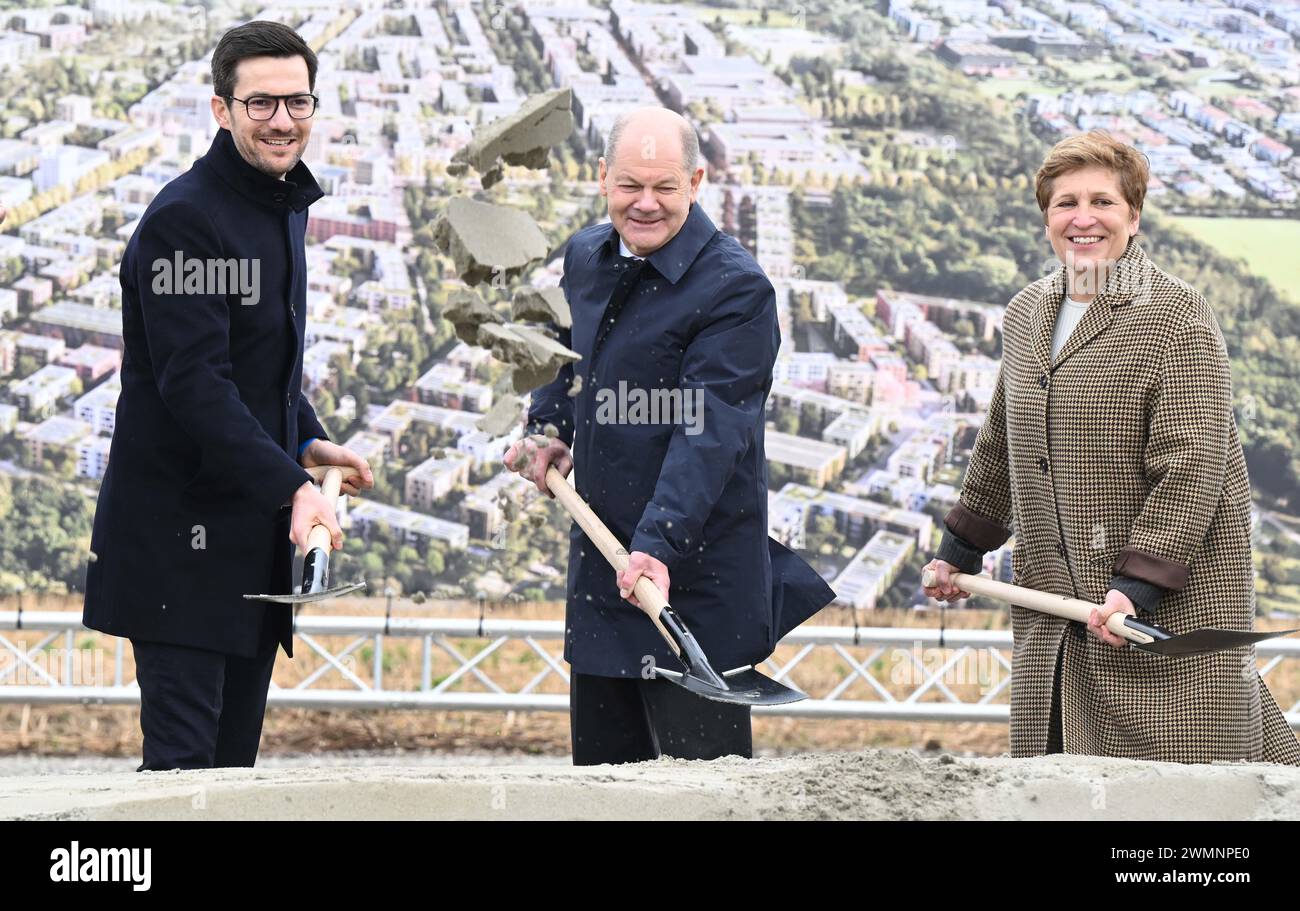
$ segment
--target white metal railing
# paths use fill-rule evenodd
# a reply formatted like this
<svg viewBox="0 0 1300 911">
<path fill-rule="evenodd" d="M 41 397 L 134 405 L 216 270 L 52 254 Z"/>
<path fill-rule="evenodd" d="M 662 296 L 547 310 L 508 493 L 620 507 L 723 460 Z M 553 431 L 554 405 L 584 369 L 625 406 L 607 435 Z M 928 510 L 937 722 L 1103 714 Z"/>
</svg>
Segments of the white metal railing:
<svg viewBox="0 0 1300 911">
<path fill-rule="evenodd" d="M 542 643 L 562 641 L 564 624 L 557 620 L 434 618 L 385 618 L 381 616 L 299 616 L 295 622 L 295 637 L 322 662 L 294 686 L 272 686 L 267 702 L 270 706 L 327 709 L 415 709 L 457 711 L 568 711 L 568 692 L 538 692 L 539 686 L 555 677 L 568 686 L 568 667 Z M 810 699 L 786 705 L 756 708 L 758 713 L 797 717 L 1008 723 L 1012 636 L 1010 630 L 805 626 L 783 639 L 780 657 L 770 658 L 762 667 L 769 675 L 809 694 Z M 130 705 L 139 703 L 139 687 L 123 675 L 125 640 L 112 637 L 112 647 L 76 648 L 77 636 L 92 635 L 73 611 L 0 611 L 0 703 Z M 421 670 L 416 687 L 385 687 L 385 641 L 419 639 Z M 535 656 L 542 666 L 522 684 L 505 687 L 487 665 L 487 660 L 506 646 Z M 1300 658 L 1300 639 L 1273 639 L 1255 646 L 1262 676 L 1286 660 Z M 799 672 L 833 653 L 837 680 L 814 687 L 800 684 Z M 455 646 L 456 640 L 482 640 L 487 644 L 468 657 Z M 1300 699 L 1284 712 L 1291 726 L 1300 730 Z M 357 652 L 371 649 L 369 681 L 363 677 Z M 434 680 L 435 657 L 446 655 L 451 671 Z M 873 698 L 848 698 L 845 694 L 859 682 Z M 347 642 L 334 651 L 319 640 L 326 637 Z M 19 631 L 37 636 L 32 646 L 14 636 Z M 108 651 L 113 653 L 111 682 L 104 668 Z"/>
</svg>

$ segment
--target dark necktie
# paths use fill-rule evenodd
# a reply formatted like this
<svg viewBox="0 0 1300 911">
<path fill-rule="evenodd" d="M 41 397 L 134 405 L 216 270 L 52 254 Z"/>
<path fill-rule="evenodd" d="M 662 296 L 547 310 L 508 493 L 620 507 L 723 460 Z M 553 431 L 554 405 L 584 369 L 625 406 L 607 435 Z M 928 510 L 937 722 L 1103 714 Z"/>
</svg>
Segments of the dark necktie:
<svg viewBox="0 0 1300 911">
<path fill-rule="evenodd" d="M 596 356 L 609 332 L 631 295 L 644 269 L 646 260 L 634 257 L 618 256 L 616 267 L 620 269 L 621 274 L 606 307 L 593 345 L 592 362 L 594 367 Z"/>
</svg>

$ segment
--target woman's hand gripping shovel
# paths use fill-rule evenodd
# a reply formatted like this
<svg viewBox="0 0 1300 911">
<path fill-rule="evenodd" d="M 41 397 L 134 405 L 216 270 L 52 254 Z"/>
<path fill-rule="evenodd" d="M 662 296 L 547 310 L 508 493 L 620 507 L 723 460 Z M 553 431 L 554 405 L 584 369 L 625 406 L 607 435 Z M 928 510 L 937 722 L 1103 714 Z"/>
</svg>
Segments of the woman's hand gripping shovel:
<svg viewBox="0 0 1300 911">
<path fill-rule="evenodd" d="M 750 665 L 720 674 L 714 670 L 691 633 L 651 580 L 642 575 L 637 581 L 634 590 L 640 609 L 649 617 L 685 668 L 683 673 L 655 667 L 655 673 L 698 695 L 716 701 L 746 705 L 771 705 L 788 703 L 806 699 L 807 695 L 765 676 Z M 550 490 L 606 558 L 616 572 L 623 572 L 628 562 L 627 551 L 554 466 L 548 466 L 545 477 Z"/>
<path fill-rule="evenodd" d="M 1300 630 L 1257 632 L 1204 628 L 1181 634 L 1174 634 L 1152 623 L 1145 622 L 1127 614 L 1116 612 L 1109 617 L 1106 626 L 1110 632 L 1127 640 L 1140 650 L 1165 657 L 1186 657 L 1204 655 L 1250 645 L 1272 638 L 1288 635 Z M 1093 610 L 1100 606 L 1081 600 L 1052 594 L 971 574 L 951 573 L 950 580 L 959 590 L 989 597 L 1044 613 L 1087 624 Z M 932 568 L 922 572 L 922 585 L 928 588 L 937 584 L 937 576 Z"/>
<path fill-rule="evenodd" d="M 298 604 L 335 598 L 366 587 L 364 580 L 329 588 L 329 559 L 331 536 L 328 527 L 318 523 L 311 530 L 306 541 L 302 580 L 297 592 L 290 594 L 245 594 L 243 598 L 288 604 Z M 361 475 L 356 468 L 349 466 L 316 466 L 305 469 L 321 486 L 321 492 L 332 508 L 339 494 L 342 481 Z"/>
</svg>

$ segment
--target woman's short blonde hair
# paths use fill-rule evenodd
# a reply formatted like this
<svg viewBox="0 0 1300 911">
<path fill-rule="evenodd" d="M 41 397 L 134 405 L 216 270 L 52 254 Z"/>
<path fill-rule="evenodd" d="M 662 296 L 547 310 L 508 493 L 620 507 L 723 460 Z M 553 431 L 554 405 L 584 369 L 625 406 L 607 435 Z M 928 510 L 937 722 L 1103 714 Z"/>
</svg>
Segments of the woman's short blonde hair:
<svg viewBox="0 0 1300 911">
<path fill-rule="evenodd" d="M 1036 198 L 1045 221 L 1055 179 L 1064 174 L 1090 167 L 1099 167 L 1118 173 L 1122 196 L 1134 213 L 1139 213 L 1143 205 L 1150 176 L 1149 164 L 1145 156 L 1133 147 L 1117 140 L 1104 130 L 1093 130 L 1069 137 L 1056 144 L 1047 155 L 1035 178 Z"/>
</svg>

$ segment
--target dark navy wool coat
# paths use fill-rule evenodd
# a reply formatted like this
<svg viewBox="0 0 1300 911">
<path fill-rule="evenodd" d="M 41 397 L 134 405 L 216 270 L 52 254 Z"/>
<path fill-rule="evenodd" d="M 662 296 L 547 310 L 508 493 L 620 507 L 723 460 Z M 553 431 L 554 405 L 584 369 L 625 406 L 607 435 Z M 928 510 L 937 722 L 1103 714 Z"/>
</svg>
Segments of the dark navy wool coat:
<svg viewBox="0 0 1300 911">
<path fill-rule="evenodd" d="M 747 251 L 733 238 L 718 230 L 696 203 L 678 234 L 641 264 L 619 258 L 619 236 L 608 222 L 583 229 L 566 247 L 562 285 L 572 312 L 572 330 L 559 330 L 559 340 L 583 357 L 534 394 L 528 420 L 534 429 L 552 422 L 573 451 L 576 490 L 631 552 L 642 551 L 666 563 L 671 579 L 669 598 L 718 671 L 755 663 L 768 657 L 781 637 L 831 601 L 835 594 L 808 564 L 767 535 L 767 490 L 764 433 L 765 402 L 780 341 L 773 286 Z M 565 657 L 577 673 L 637 677 L 650 665 L 676 670 L 682 667 L 649 619 L 618 594 L 614 570 L 576 524 L 571 527 Z M 703 408 L 637 412 L 636 402 L 655 393 L 685 395 Z M 583 380 L 579 395 L 567 395 L 575 375 Z M 609 305 L 620 287 L 627 302 Z"/>
<path fill-rule="evenodd" d="M 242 599 L 244 594 L 290 592 L 293 546 L 288 537 L 291 495 L 311 477 L 297 461 L 299 440 L 328 437 L 301 391 L 306 281 L 304 242 L 308 206 L 324 194 L 301 162 L 281 181 L 265 175 L 242 160 L 228 131 L 220 129 L 209 151 L 155 197 L 129 242 L 121 266 L 124 350 L 114 436 L 94 520 L 83 620 L 87 627 L 118 636 L 205 648 L 252 657 L 264 622 L 272 624 L 287 653 L 292 654 L 290 607 Z M 214 287 L 165 286 L 155 262 L 177 258 L 229 260 L 258 261 L 258 302 L 247 305 L 238 287 L 212 294 Z"/>
</svg>

